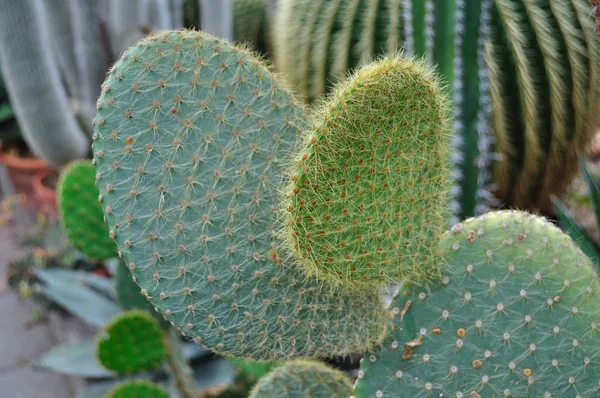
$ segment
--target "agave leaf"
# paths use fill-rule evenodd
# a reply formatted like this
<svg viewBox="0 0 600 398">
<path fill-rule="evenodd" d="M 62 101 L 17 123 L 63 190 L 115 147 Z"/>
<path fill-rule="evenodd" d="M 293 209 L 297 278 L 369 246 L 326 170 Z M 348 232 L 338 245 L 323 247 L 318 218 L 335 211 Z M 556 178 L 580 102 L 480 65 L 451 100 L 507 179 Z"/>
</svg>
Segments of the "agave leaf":
<svg viewBox="0 0 600 398">
<path fill-rule="evenodd" d="M 52 283 L 57 279 L 61 280 L 65 282 L 87 286 L 95 290 L 112 299 L 116 299 L 115 283 L 112 279 L 89 272 L 55 268 L 56 269 L 41 269 L 36 271 L 36 274 L 47 283 Z"/>
<path fill-rule="evenodd" d="M 102 326 L 121 312 L 120 307 L 115 303 L 101 294 L 89 287 L 80 283 L 76 280 L 61 277 L 60 273 L 52 272 L 48 272 L 48 270 L 37 270 L 36 275 L 43 283 L 40 287 L 40 292 L 63 308 L 92 326 L 98 327 Z"/>
<path fill-rule="evenodd" d="M 114 378 L 115 374 L 105 369 L 99 362 L 96 357 L 95 339 L 93 338 L 83 340 L 69 343 L 54 347 L 33 362 L 33 366 L 38 369 L 75 376 L 91 378 Z"/>
<path fill-rule="evenodd" d="M 597 269 L 600 270 L 599 260 L 600 262 L 600 251 L 593 241 L 584 230 L 580 228 L 572 216 L 568 211 L 558 200 L 554 199 L 553 201 L 554 207 L 557 213 L 562 228 L 591 260 Z"/>
<path fill-rule="evenodd" d="M 586 164 L 585 159 L 580 156 L 579 159 L 579 163 L 585 183 L 587 189 L 589 200 L 594 211 L 596 218 L 596 223 L 597 227 L 600 227 L 600 183 L 595 176 L 593 176 Z"/>
</svg>

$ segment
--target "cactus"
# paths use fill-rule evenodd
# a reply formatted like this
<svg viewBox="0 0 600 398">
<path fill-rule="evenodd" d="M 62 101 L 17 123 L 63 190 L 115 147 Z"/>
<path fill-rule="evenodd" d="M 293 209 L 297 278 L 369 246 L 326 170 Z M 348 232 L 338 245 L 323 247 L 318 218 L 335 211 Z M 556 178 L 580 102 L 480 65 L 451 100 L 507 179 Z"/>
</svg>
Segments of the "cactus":
<svg viewBox="0 0 600 398">
<path fill-rule="evenodd" d="M 301 398 L 305 397 L 318 398 L 346 398 L 352 394 L 352 386 L 350 381 L 344 374 L 337 370 L 318 362 L 302 360 L 295 360 L 287 363 L 280 367 L 273 370 L 258 381 L 250 394 L 250 398 Z"/>
<path fill-rule="evenodd" d="M 97 340 L 97 356 L 101 364 L 106 368 L 117 373 L 126 375 L 156 369 L 167 359 L 167 343 L 158 323 L 147 312 L 131 310 L 120 315 L 106 326 L 99 334 Z"/>
<path fill-rule="evenodd" d="M 158 385 L 147 381 L 132 381 L 130 382 L 125 382 L 121 383 L 109 391 L 105 398 L 169 398 L 169 393 Z"/>
<path fill-rule="evenodd" d="M 584 398 L 598 396 L 600 369 L 596 361 L 600 348 L 596 335 L 600 313 L 597 303 L 600 287 L 600 281 L 589 260 L 568 236 L 543 218 L 518 211 L 502 211 L 489 213 L 456 225 L 444 237 L 444 261 L 443 278 L 437 286 L 425 288 L 406 283 L 392 303 L 394 326 L 382 346 L 365 354 L 354 390 L 357 397 L 410 397 L 431 396 L 466 397 L 520 397 L 529 396 L 552 397 L 576 396 Z"/>
<path fill-rule="evenodd" d="M 47 21 L 44 15 L 45 8 L 42 2 L 18 1 L 5 4 L 0 15 L 0 67 L 13 108 L 24 138 L 28 145 L 34 153 L 55 165 L 63 165 L 75 159 L 85 156 L 89 148 L 88 139 L 78 127 L 74 117 L 68 111 L 66 94 L 62 85 L 56 61 L 52 55 Z"/>
<path fill-rule="evenodd" d="M 377 290 L 358 296 L 342 293 L 334 294 L 306 277 L 286 260 L 288 256 L 281 253 L 275 236 L 277 200 L 284 162 L 296 146 L 296 136 L 304 124 L 303 111 L 260 62 L 245 51 L 202 32 L 180 31 L 162 33 L 145 39 L 125 53 L 112 69 L 103 86 L 94 123 L 94 159 L 97 171 L 96 177 L 106 218 L 121 255 L 151 303 L 184 334 L 212 350 L 222 354 L 268 359 L 302 356 L 338 355 L 371 346 L 379 340 L 385 327 L 385 315 Z"/>
<path fill-rule="evenodd" d="M 291 182 L 285 189 L 286 196 L 283 207 L 287 212 L 286 223 L 289 249 L 295 252 L 306 273 L 346 289 L 354 288 L 363 283 L 366 289 L 372 289 L 373 283 L 390 283 L 406 277 L 417 283 L 438 277 L 437 248 L 439 237 L 447 227 L 448 209 L 444 208 L 448 201 L 450 185 L 449 170 L 449 104 L 433 70 L 422 61 L 394 56 L 366 66 L 346 81 L 338 85 L 320 113 L 314 117 L 314 126 L 306 137 L 305 144 L 290 169 Z"/>
<path fill-rule="evenodd" d="M 95 168 L 89 160 L 74 161 L 66 167 L 61 174 L 58 186 L 58 205 L 60 212 L 61 220 L 69 238 L 76 248 L 91 258 L 96 259 L 105 259 L 117 257 L 117 247 L 115 243 L 108 235 L 109 228 L 103 221 L 103 213 L 101 205 L 97 201 L 99 191 L 95 184 Z"/>
<path fill-rule="evenodd" d="M 183 9 L 184 27 L 188 29 L 194 29 L 200 27 L 201 15 L 201 0 L 183 0 Z"/>
<path fill-rule="evenodd" d="M 593 23 L 586 0 L 474 0 L 361 0 L 337 1 L 309 0 L 283 0 L 275 23 L 276 64 L 300 93 L 310 102 L 317 100 L 348 70 L 355 68 L 385 52 L 404 45 L 406 53 L 422 55 L 437 66 L 448 84 L 455 104 L 454 174 L 456 178 L 455 201 L 456 220 L 484 212 L 487 208 L 502 205 L 551 212 L 550 195 L 562 195 L 576 170 L 576 153 L 584 150 L 594 130 L 599 101 L 600 41 L 593 31 Z"/>
<path fill-rule="evenodd" d="M 264 42 L 265 36 L 265 28 L 267 24 L 266 17 L 265 0 L 233 0 L 233 19 L 234 23 L 233 30 L 233 37 L 236 43 L 249 43 L 258 50 L 264 53 L 266 51 Z"/>
</svg>

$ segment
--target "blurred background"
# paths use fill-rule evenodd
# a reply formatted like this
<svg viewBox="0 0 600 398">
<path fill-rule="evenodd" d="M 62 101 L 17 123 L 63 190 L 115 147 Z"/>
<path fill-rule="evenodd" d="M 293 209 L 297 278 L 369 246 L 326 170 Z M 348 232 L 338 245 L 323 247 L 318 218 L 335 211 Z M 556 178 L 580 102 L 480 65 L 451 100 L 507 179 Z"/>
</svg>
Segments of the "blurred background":
<svg viewBox="0 0 600 398">
<path fill-rule="evenodd" d="M 98 361 L 95 342 L 97 334 L 114 317 L 131 308 L 148 309 L 146 303 L 130 304 L 141 295 L 130 285 L 132 300 L 120 300 L 116 287 L 119 259 L 93 260 L 68 240 L 57 209 L 57 184 L 65 167 L 74 161 L 91 158 L 92 123 L 102 82 L 109 68 L 126 49 L 153 32 L 172 29 L 201 29 L 250 48 L 279 74 L 307 107 L 321 100 L 339 79 L 364 63 L 390 52 L 426 58 L 442 74 L 455 107 L 453 222 L 496 208 L 518 208 L 545 215 L 561 224 L 591 258 L 599 259 L 600 183 L 600 138 L 597 133 L 600 98 L 600 40 L 597 34 L 598 3 L 586 0 L 542 1 L 535 3 L 517 0 L 31 0 L 0 0 L 0 319 L 0 390 L 5 397 L 102 397 L 123 377 Z M 261 364 L 219 357 L 188 342 L 178 341 L 180 359 L 203 397 L 246 397 L 255 381 L 276 364 Z M 170 388 L 171 396 L 178 396 L 173 369 L 160 367 L 137 375 Z M 330 363 L 355 377 L 359 357 L 331 359 Z"/>
</svg>

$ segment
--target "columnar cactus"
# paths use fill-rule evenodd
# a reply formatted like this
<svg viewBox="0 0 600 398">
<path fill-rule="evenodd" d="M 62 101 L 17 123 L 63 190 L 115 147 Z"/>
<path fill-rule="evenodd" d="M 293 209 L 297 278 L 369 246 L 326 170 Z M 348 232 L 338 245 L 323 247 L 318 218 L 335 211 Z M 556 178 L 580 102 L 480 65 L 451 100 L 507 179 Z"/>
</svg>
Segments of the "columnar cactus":
<svg viewBox="0 0 600 398">
<path fill-rule="evenodd" d="M 254 387 L 249 398 L 348 398 L 352 393 L 352 386 L 350 381 L 343 373 L 320 362 L 301 360 L 291 361 L 263 376 Z"/>
<path fill-rule="evenodd" d="M 439 266 L 436 262 L 439 237 L 447 227 L 450 182 L 449 169 L 450 127 L 448 102 L 434 72 L 421 61 L 396 56 L 386 58 L 364 67 L 349 79 L 339 85 L 314 119 L 314 126 L 310 129 L 291 169 L 283 207 L 287 214 L 286 224 L 290 250 L 295 252 L 306 273 L 349 290 L 363 283 L 367 289 L 372 289 L 373 283 L 391 283 L 404 277 L 419 282 L 436 277 Z"/>
<path fill-rule="evenodd" d="M 4 2 L 0 17 L 0 67 L 14 111 L 24 138 L 33 152 L 54 165 L 63 165 L 75 159 L 85 156 L 89 149 L 89 141 L 68 109 L 67 95 L 63 87 L 56 59 L 52 56 L 48 22 L 44 14 L 45 7 L 42 2 Z"/>
<path fill-rule="evenodd" d="M 167 358 L 167 343 L 164 335 L 157 322 L 147 312 L 139 311 L 129 311 L 120 315 L 106 326 L 99 334 L 97 340 L 97 355 L 100 362 L 104 367 L 120 374 L 131 374 L 151 370 L 160 366 Z"/>
<path fill-rule="evenodd" d="M 96 259 L 109 259 L 117 256 L 117 246 L 108 234 L 109 230 L 103 219 L 103 211 L 101 206 L 97 201 L 99 192 L 95 184 L 95 169 L 91 161 L 84 160 L 72 162 L 62 171 L 57 189 L 58 203 L 62 223 L 69 238 L 76 248 L 91 258 Z"/>
<path fill-rule="evenodd" d="M 110 233 L 117 243 L 122 257 L 150 302 L 187 336 L 219 353 L 265 359 L 343 354 L 371 346 L 379 341 L 387 323 L 377 290 L 359 296 L 342 292 L 335 295 L 307 277 L 285 260 L 289 257 L 281 252 L 275 233 L 278 190 L 282 180 L 284 163 L 296 146 L 296 137 L 304 124 L 303 111 L 260 62 L 247 52 L 201 32 L 180 31 L 162 33 L 145 39 L 125 53 L 112 69 L 103 86 L 94 123 L 94 159 L 97 171 L 96 177 Z"/>
<path fill-rule="evenodd" d="M 346 72 L 380 55 L 404 46 L 406 53 L 426 56 L 430 63 L 436 64 L 447 82 L 455 104 L 454 174 L 457 180 L 454 205 L 458 220 L 485 211 L 488 206 L 504 205 L 551 212 L 550 195 L 563 193 L 577 167 L 575 155 L 586 148 L 594 131 L 598 113 L 600 86 L 597 82 L 600 69 L 600 39 L 593 33 L 594 24 L 587 0 L 474 0 L 354 0 L 350 1 L 282 0 L 276 24 L 276 63 L 297 90 L 310 102 L 317 100 Z"/>
<path fill-rule="evenodd" d="M 415 397 L 419 396 L 476 397 L 523 397 L 527 396 L 591 398 L 597 396 L 600 389 L 600 366 L 597 362 L 600 346 L 596 335 L 599 330 L 600 312 L 597 303 L 600 290 L 600 281 L 589 260 L 568 236 L 543 218 L 517 211 L 502 211 L 489 213 L 456 225 L 444 237 L 444 261 L 443 276 L 438 285 L 425 288 L 406 283 L 391 304 L 394 325 L 383 344 L 365 355 L 355 388 L 355 397 Z"/>
</svg>

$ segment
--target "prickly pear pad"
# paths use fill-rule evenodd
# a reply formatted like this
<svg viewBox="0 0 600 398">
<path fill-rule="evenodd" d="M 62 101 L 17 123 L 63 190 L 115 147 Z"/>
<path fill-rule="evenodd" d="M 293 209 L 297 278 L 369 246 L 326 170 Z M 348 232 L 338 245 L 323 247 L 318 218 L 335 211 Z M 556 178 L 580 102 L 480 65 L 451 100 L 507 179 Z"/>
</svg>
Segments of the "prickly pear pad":
<svg viewBox="0 0 600 398">
<path fill-rule="evenodd" d="M 441 286 L 433 289 L 405 287 L 392 302 L 395 327 L 383 344 L 365 355 L 355 389 L 355 397 L 534 397 L 570 397 L 591 398 L 600 395 L 600 309 L 599 303 L 600 281 L 589 260 L 564 233 L 543 218 L 516 211 L 504 211 L 487 214 L 456 225 L 444 236 L 445 267 Z"/>
<path fill-rule="evenodd" d="M 347 398 L 352 392 L 351 382 L 341 371 L 332 368 L 322 363 L 314 361 L 298 360 L 291 361 L 273 370 L 261 378 L 257 383 L 250 394 L 250 398 Z"/>
<path fill-rule="evenodd" d="M 391 56 L 365 66 L 344 82 L 340 83 L 315 119 L 315 127 L 305 136 L 305 144 L 290 169 L 291 181 L 286 188 L 285 205 L 289 243 L 306 272 L 345 289 L 356 288 L 359 284 L 370 290 L 374 284 L 393 283 L 405 278 L 420 284 L 439 276 L 439 238 L 446 229 L 449 215 L 450 167 L 450 136 L 449 101 L 434 71 L 421 60 Z"/>
<path fill-rule="evenodd" d="M 100 362 L 104 367 L 119 374 L 132 374 L 157 369 L 167 357 L 167 346 L 165 337 L 157 321 L 149 314 L 142 311 L 133 310 L 121 314 L 107 325 L 99 334 L 97 338 L 97 355 Z"/>
<path fill-rule="evenodd" d="M 268 69 L 248 52 L 201 32 L 189 31 L 171 31 L 147 38 L 128 50 L 112 69 L 103 86 L 94 123 L 94 157 L 104 212 L 123 259 L 152 304 L 183 333 L 212 350 L 223 354 L 261 359 L 332 355 L 361 350 L 378 342 L 385 327 L 387 315 L 382 309 L 377 289 L 358 297 L 330 293 L 306 278 L 300 271 L 286 265 L 275 233 L 278 192 L 284 173 L 284 160 L 292 155 L 305 114 L 287 91 L 281 88 Z"/>
<path fill-rule="evenodd" d="M 117 245 L 109 236 L 109 229 L 104 221 L 102 208 L 98 201 L 98 189 L 95 184 L 95 167 L 89 160 L 74 161 L 62 171 L 58 185 L 58 205 L 63 225 L 70 240 L 77 249 L 91 258 L 98 259 L 105 259 L 117 257 Z"/>
<path fill-rule="evenodd" d="M 106 398 L 169 398 L 168 392 L 158 385 L 147 381 L 133 381 L 131 382 L 125 382 L 118 385 L 107 394 Z"/>
</svg>

